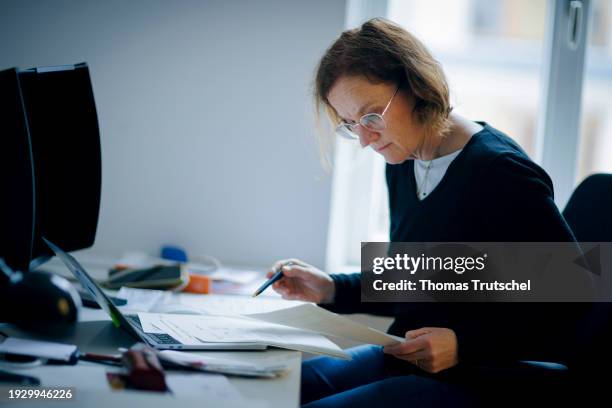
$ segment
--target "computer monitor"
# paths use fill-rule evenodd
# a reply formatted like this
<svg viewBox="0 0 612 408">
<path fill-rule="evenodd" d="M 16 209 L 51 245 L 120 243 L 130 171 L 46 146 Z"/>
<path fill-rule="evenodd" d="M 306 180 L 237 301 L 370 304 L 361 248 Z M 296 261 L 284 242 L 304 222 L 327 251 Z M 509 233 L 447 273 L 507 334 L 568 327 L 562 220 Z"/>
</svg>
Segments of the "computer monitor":
<svg viewBox="0 0 612 408">
<path fill-rule="evenodd" d="M 0 72 L 0 139 L 0 257 L 4 258 L 7 264 L 14 269 L 23 270 L 27 269 L 31 258 L 34 229 L 34 174 L 29 133 L 20 87 L 18 70 L 11 69 Z M 1 273 L 0 280 L 6 279 Z"/>
<path fill-rule="evenodd" d="M 0 186 L 9 204 L 2 204 L 0 219 L 11 221 L 0 232 L 0 255 L 6 259 L 9 266 L 24 271 L 40 263 L 53 254 L 41 238 L 46 237 L 68 251 L 90 247 L 94 243 L 98 219 L 101 189 L 101 154 L 98 122 L 92 87 L 87 64 L 83 63 L 70 66 L 34 68 L 20 71 L 13 69 L 0 72 L 0 88 L 5 89 L 5 83 L 11 85 L 11 93 L 3 94 L 0 116 L 8 119 L 6 124 L 1 124 L 0 146 L 7 145 L 20 152 L 1 165 Z"/>
</svg>

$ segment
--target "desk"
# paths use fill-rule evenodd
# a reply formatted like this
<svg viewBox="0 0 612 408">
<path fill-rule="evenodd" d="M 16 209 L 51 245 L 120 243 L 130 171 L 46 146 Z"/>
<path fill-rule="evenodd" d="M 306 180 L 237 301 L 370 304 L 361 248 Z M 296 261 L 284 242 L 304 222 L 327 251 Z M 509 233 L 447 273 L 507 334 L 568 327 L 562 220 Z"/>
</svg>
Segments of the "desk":
<svg viewBox="0 0 612 408">
<path fill-rule="evenodd" d="M 63 387 L 75 387 L 75 399 L 63 402 L 52 402 L 53 406 L 86 407 L 119 407 L 128 406 L 132 408 L 177 407 L 183 408 L 192 407 L 214 406 L 232 407 L 225 401 L 214 401 L 204 395 L 200 398 L 183 398 L 179 396 L 164 395 L 135 391 L 111 391 L 105 378 L 106 366 L 81 361 L 75 366 L 43 366 L 19 371 L 40 378 L 42 386 Z M 290 366 L 290 371 L 286 376 L 275 379 L 250 379 L 229 377 L 229 381 L 248 402 L 249 406 L 294 407 L 299 406 L 299 396 L 301 357 L 300 352 L 277 350 L 264 351 L 208 352 L 195 352 L 201 355 L 229 356 L 255 362 L 263 359 L 278 358 Z M 114 353 L 118 347 L 129 347 L 136 340 L 119 329 L 114 328 L 107 315 L 101 310 L 82 308 L 76 331 L 72 335 L 59 338 L 48 339 L 78 345 L 80 350 L 90 352 Z M 0 324 L 0 330 L 10 336 L 23 337 L 28 336 L 5 324 Z M 44 401 L 21 401 L 10 404 L 19 407 L 37 407 L 46 406 Z"/>
</svg>

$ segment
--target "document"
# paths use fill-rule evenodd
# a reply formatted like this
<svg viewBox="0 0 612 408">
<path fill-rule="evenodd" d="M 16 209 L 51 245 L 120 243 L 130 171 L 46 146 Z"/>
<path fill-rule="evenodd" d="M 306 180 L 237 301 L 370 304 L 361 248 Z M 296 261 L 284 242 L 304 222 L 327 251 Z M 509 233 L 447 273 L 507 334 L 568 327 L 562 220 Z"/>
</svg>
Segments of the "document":
<svg viewBox="0 0 612 408">
<path fill-rule="evenodd" d="M 139 311 L 149 311 L 157 305 L 160 304 L 168 303 L 173 293 L 159 290 L 143 289 L 126 287 L 124 286 L 117 292 L 116 296 L 123 299 L 127 300 L 127 304 L 121 308 L 122 310 Z"/>
<path fill-rule="evenodd" d="M 263 313 L 249 314 L 248 316 L 258 320 L 292 327 L 315 332 L 330 336 L 344 338 L 360 342 L 366 344 L 372 344 L 384 346 L 395 344 L 404 340 L 403 338 L 391 335 L 369 327 L 329 311 L 310 303 L 274 311 Z"/>
<path fill-rule="evenodd" d="M 173 313 L 194 314 L 243 315 L 247 310 L 251 313 L 261 313 L 285 308 L 304 303 L 296 301 L 289 301 L 278 298 L 261 297 L 254 299 L 250 297 L 230 295 L 207 295 L 184 293 L 176 293 L 165 291 L 149 289 L 123 287 L 117 292 L 116 296 L 127 300 L 127 305 L 119 307 L 122 311 L 160 313 Z"/>
<path fill-rule="evenodd" d="M 260 361 L 256 363 L 249 363 L 239 358 L 233 358 L 210 356 L 211 355 L 202 356 L 195 353 L 190 353 L 173 350 L 162 350 L 157 353 L 160 360 L 170 362 L 187 368 L 204 371 L 243 376 L 256 377 L 272 378 L 286 374 L 289 370 L 289 366 L 276 358 L 271 361 Z"/>
<path fill-rule="evenodd" d="M 12 354 L 42 358 L 67 362 L 69 362 L 76 359 L 77 346 L 68 344 L 59 343 L 7 337 L 2 341 L 3 336 L 0 336 L 0 354 Z"/>
<path fill-rule="evenodd" d="M 225 376 L 217 374 L 189 373 L 168 373 L 165 377 L 168 387 L 176 397 L 184 397 L 191 396 L 198 397 L 208 401 L 205 405 L 209 404 L 211 400 L 217 402 L 229 402 L 238 403 L 242 405 L 247 405 L 247 402 L 234 386 L 233 387 Z"/>
<path fill-rule="evenodd" d="M 222 266 L 211 272 L 207 271 L 211 268 L 207 266 L 202 267 L 195 263 L 190 263 L 186 265 L 190 272 L 201 273 L 210 277 L 212 280 L 225 281 L 243 285 L 251 282 L 261 276 L 263 276 L 263 273 L 258 271 L 226 267 Z"/>
<path fill-rule="evenodd" d="M 254 319 L 246 316 L 188 315 L 161 314 L 140 312 L 138 315 L 144 331 L 153 329 L 168 333 L 182 343 L 188 345 L 200 345 L 209 342 L 254 343 L 317 354 L 323 354 L 345 359 L 350 359 L 349 355 L 339 347 L 321 334 L 312 331 Z"/>
<path fill-rule="evenodd" d="M 180 301 L 181 304 L 200 310 L 204 314 L 231 315 L 243 315 L 251 313 L 262 313 L 303 304 L 303 302 L 295 301 L 290 301 L 279 298 L 262 297 L 254 298 L 247 296 L 224 295 L 206 296 L 190 294 L 180 294 Z"/>
</svg>

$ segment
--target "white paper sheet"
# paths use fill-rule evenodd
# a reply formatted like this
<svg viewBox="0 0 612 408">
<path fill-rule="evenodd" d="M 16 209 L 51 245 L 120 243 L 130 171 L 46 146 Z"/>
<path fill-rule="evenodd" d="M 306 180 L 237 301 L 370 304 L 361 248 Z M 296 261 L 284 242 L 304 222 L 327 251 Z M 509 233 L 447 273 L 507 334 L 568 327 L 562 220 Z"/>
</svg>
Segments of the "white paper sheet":
<svg viewBox="0 0 612 408">
<path fill-rule="evenodd" d="M 293 307 L 265 313 L 250 314 L 249 317 L 267 322 L 279 324 L 316 332 L 331 336 L 349 339 L 366 344 L 385 345 L 395 344 L 403 340 L 402 338 L 390 335 L 326 310 L 315 305 L 309 303 Z"/>
<path fill-rule="evenodd" d="M 347 359 L 349 355 L 332 342 L 323 336 L 314 332 L 253 319 L 248 317 L 208 315 L 204 316 L 192 315 L 176 315 L 145 313 L 138 313 L 143 329 L 150 325 L 169 334 L 185 345 L 201 345 L 209 342 L 250 343 L 256 343 L 314 353 L 326 354 Z"/>
<path fill-rule="evenodd" d="M 158 318 L 157 319 L 157 314 L 140 312 L 138 315 L 141 324 L 142 330 L 146 333 L 155 333 L 160 334 L 165 332 L 162 330 L 161 325 Z"/>
<path fill-rule="evenodd" d="M 177 397 L 200 396 L 203 401 L 208 400 L 212 400 L 218 402 L 229 402 L 247 404 L 243 397 L 238 391 L 228 380 L 225 376 L 216 374 L 192 373 L 167 373 L 166 378 L 166 382 L 172 393 Z M 202 405 L 209 405 L 210 401 L 209 402 Z"/>
<path fill-rule="evenodd" d="M 206 295 L 180 294 L 180 303 L 191 307 L 201 311 L 204 313 L 222 315 L 245 315 L 253 313 L 263 313 L 303 304 L 305 302 L 289 301 L 278 298 L 261 297 L 253 298 L 249 296 L 217 295 Z"/>
<path fill-rule="evenodd" d="M 263 273 L 257 271 L 236 269 L 232 268 L 222 267 L 212 273 L 211 273 L 210 277 L 214 280 L 220 280 L 234 283 L 239 284 L 247 284 L 251 282 L 260 276 L 263 276 Z"/>
<path fill-rule="evenodd" d="M 128 300 L 127 305 L 119 307 L 121 311 L 137 312 L 191 314 L 243 315 L 250 313 L 262 313 L 302 304 L 303 302 L 264 297 L 253 298 L 245 296 L 225 295 L 207 295 L 183 293 L 146 289 L 123 287 L 118 291 L 116 296 Z"/>
<path fill-rule="evenodd" d="M 196 263 L 188 263 L 187 266 L 188 271 L 198 273 L 209 276 L 210 278 L 214 280 L 231 282 L 237 284 L 247 284 L 259 277 L 264 275 L 264 273 L 259 271 L 222 266 L 211 272 L 209 272 L 210 266 L 202 266 Z"/>
<path fill-rule="evenodd" d="M 7 337 L 0 345 L 0 353 L 5 353 L 29 356 L 64 361 L 69 361 L 77 349 L 76 345 L 73 345 L 51 342 L 30 340 L 10 337 Z"/>
<path fill-rule="evenodd" d="M 123 287 L 117 292 L 116 298 L 117 297 L 127 300 L 127 304 L 121 307 L 121 310 L 139 311 L 148 312 L 157 304 L 167 303 L 172 294 L 169 292 L 158 290 Z"/>
<path fill-rule="evenodd" d="M 202 356 L 192 352 L 185 352 L 174 350 L 162 350 L 157 353 L 171 361 L 179 363 L 198 363 L 223 365 L 252 368 L 262 370 L 271 369 L 287 369 L 288 365 L 276 357 L 271 359 L 257 362 L 246 362 L 242 359 L 238 358 L 220 357 L 210 355 Z"/>
<path fill-rule="evenodd" d="M 277 359 L 268 362 L 262 361 L 255 363 L 246 362 L 242 359 L 236 358 L 227 358 L 215 357 L 210 355 L 202 356 L 194 353 L 190 353 L 173 350 L 164 350 L 157 353 L 160 360 L 170 362 L 187 367 L 220 373 L 255 377 L 273 378 L 287 373 L 289 369 L 288 365 Z"/>
</svg>

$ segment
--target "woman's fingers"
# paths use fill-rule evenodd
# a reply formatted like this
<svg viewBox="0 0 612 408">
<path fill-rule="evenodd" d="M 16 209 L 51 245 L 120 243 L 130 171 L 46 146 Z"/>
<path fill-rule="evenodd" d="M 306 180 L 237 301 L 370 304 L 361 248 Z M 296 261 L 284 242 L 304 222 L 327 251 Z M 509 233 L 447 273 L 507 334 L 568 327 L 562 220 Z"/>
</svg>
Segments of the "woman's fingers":
<svg viewBox="0 0 612 408">
<path fill-rule="evenodd" d="M 433 361 L 430 349 L 423 349 L 412 353 L 404 354 L 393 354 L 393 356 L 399 359 L 407 361 L 415 365 L 421 369 L 432 373 Z"/>
<path fill-rule="evenodd" d="M 288 289 L 290 289 L 294 288 L 294 284 L 293 286 L 289 280 L 290 279 L 281 279 L 273 284 L 272 287 L 277 293 L 281 294 L 285 293 Z"/>
<path fill-rule="evenodd" d="M 270 270 L 274 273 L 279 268 L 284 265 L 298 265 L 303 267 L 307 267 L 309 265 L 308 264 L 298 259 L 294 258 L 288 258 L 290 259 L 285 259 L 276 261 L 272 266 Z"/>
<path fill-rule="evenodd" d="M 301 271 L 295 270 L 290 267 L 288 268 L 282 266 L 287 265 L 291 265 L 292 259 L 286 259 L 284 260 L 280 260 L 274 263 L 272 267 L 268 270 L 266 274 L 266 278 L 269 279 L 273 277 L 279 269 L 279 268 L 283 267 L 283 273 L 286 277 L 293 276 L 297 275 L 301 273 Z M 281 279 L 273 284 L 273 288 L 276 289 L 282 288 L 284 285 L 283 281 L 286 281 L 286 279 Z"/>
<path fill-rule="evenodd" d="M 273 287 L 278 293 L 290 295 L 294 296 L 300 293 L 300 288 L 298 284 L 297 286 L 292 278 L 283 278 L 272 285 Z"/>
<path fill-rule="evenodd" d="M 414 330 L 407 331 L 405 337 L 406 337 L 406 341 L 393 345 L 384 347 L 384 352 L 386 353 L 399 355 L 402 354 L 408 354 L 413 353 L 422 349 L 427 346 L 427 342 L 423 341 L 426 339 L 421 339 L 421 341 L 416 341 L 419 337 L 430 333 L 429 328 L 422 328 Z"/>
<path fill-rule="evenodd" d="M 424 370 L 433 373 L 441 371 L 454 366 L 458 363 L 457 346 L 457 338 L 454 331 L 448 328 L 443 328 L 428 327 L 408 332 L 406 334 L 407 340 L 399 344 L 385 347 L 382 351 L 393 355 L 398 358 L 412 362 Z"/>
<path fill-rule="evenodd" d="M 293 276 L 300 273 L 302 271 L 306 270 L 309 266 L 305 263 L 295 258 L 286 259 L 280 260 L 274 263 L 270 269 L 266 272 L 266 278 L 269 279 L 280 269 L 278 268 L 283 268 L 283 273 L 287 274 L 287 276 Z"/>
<path fill-rule="evenodd" d="M 286 295 L 289 296 L 294 291 L 286 285 L 285 284 L 281 284 L 279 283 L 281 282 L 276 282 L 280 284 L 279 285 L 273 289 L 275 289 L 275 291 L 284 296 Z"/>
<path fill-rule="evenodd" d="M 266 274 L 269 280 L 281 267 L 283 277 L 272 285 L 273 289 L 287 299 L 315 302 L 319 302 L 323 300 L 329 301 L 333 300 L 333 295 L 334 285 L 332 280 L 325 274 L 314 267 L 294 258 L 277 261 L 273 266 Z"/>
<path fill-rule="evenodd" d="M 425 361 L 431 359 L 431 350 L 429 350 L 424 349 L 412 353 L 406 354 L 395 354 L 395 357 L 412 362 L 421 361 Z"/>
<path fill-rule="evenodd" d="M 406 332 L 405 337 L 407 339 L 413 339 L 420 336 L 425 334 L 429 334 L 431 331 L 427 328 L 419 328 L 419 329 L 408 331 Z"/>
<path fill-rule="evenodd" d="M 384 352 L 388 354 L 399 355 L 410 354 L 427 348 L 428 344 L 427 340 L 419 337 L 397 344 L 389 346 L 385 346 L 383 349 Z"/>
<path fill-rule="evenodd" d="M 286 260 L 279 260 L 274 263 L 267 272 L 266 275 L 269 278 L 273 276 L 278 270 L 280 267 L 286 263 Z"/>
<path fill-rule="evenodd" d="M 290 300 L 305 300 L 305 296 L 304 295 L 301 291 L 291 288 L 287 287 L 288 288 L 283 288 L 278 291 L 282 295 L 283 299 Z"/>
<path fill-rule="evenodd" d="M 290 264 L 292 265 L 286 265 L 282 267 L 282 272 L 284 276 L 291 278 L 301 276 L 303 276 L 303 274 L 308 272 L 307 268 L 303 266 L 294 264 Z"/>
</svg>

